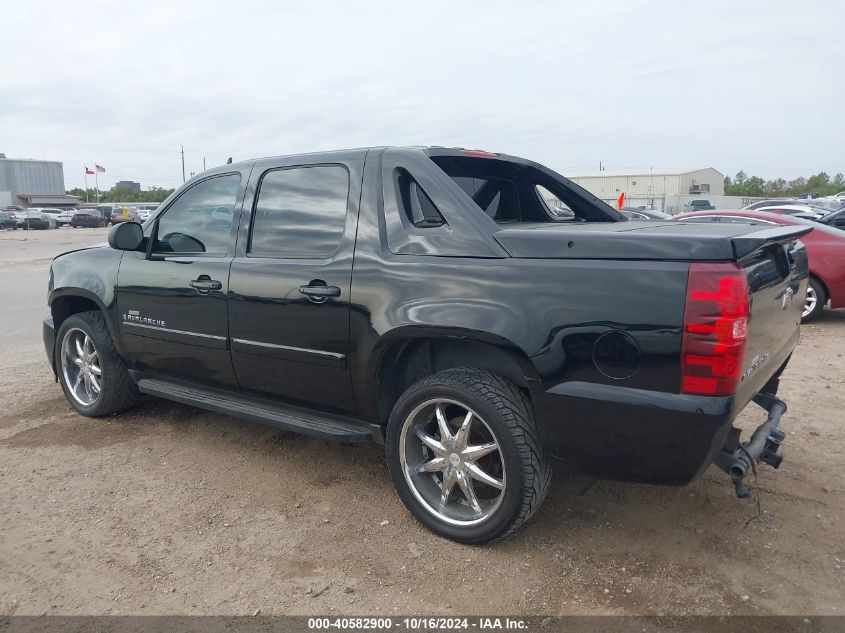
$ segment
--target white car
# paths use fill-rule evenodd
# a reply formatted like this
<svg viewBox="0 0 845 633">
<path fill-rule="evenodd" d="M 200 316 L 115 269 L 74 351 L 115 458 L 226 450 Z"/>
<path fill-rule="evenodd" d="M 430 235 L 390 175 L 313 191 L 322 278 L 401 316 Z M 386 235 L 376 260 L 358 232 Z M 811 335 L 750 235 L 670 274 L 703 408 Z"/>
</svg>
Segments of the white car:
<svg viewBox="0 0 845 633">
<path fill-rule="evenodd" d="M 769 212 L 783 215 L 787 215 L 810 220 L 817 220 L 825 215 L 822 209 L 808 205 L 796 204 L 774 204 L 770 206 L 759 206 L 755 207 L 755 211 Z"/>
<path fill-rule="evenodd" d="M 60 217 L 64 210 L 57 208 L 38 208 L 41 212 L 49 215 L 55 222 L 54 226 L 56 227 L 61 226 L 62 223 Z M 51 226 L 50 228 L 55 228 Z"/>
<path fill-rule="evenodd" d="M 70 225 L 73 215 L 78 211 L 75 208 L 71 209 L 62 209 L 57 218 L 57 222 L 59 226 Z"/>
</svg>

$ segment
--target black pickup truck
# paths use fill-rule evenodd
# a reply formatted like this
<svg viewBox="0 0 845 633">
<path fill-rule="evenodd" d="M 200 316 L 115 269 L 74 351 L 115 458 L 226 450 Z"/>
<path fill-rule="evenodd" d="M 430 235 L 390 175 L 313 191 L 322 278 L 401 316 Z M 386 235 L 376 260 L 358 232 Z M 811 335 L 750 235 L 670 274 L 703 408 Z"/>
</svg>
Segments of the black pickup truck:
<svg viewBox="0 0 845 633">
<path fill-rule="evenodd" d="M 49 313 L 42 324 L 47 355 L 70 404 L 82 415 L 101 416 L 125 410 L 144 393 L 330 440 L 384 442 L 391 476 L 404 504 L 430 530 L 460 542 L 479 543 L 500 538 L 526 521 L 539 508 L 549 486 L 552 461 L 595 476 L 678 485 L 691 482 L 713 463 L 731 475 L 740 496 L 748 494 L 742 478 L 759 460 L 777 467 L 783 435 L 777 428 L 786 406 L 776 396 L 778 380 L 796 344 L 808 274 L 806 253 L 799 239 L 810 227 L 631 221 L 562 176 L 529 160 L 474 150 L 417 147 L 361 149 L 251 160 L 205 171 L 177 190 L 143 226 L 130 221 L 111 228 L 108 245 L 63 254 L 53 261 L 49 281 Z M 744 443 L 732 420 L 753 400 L 768 412 L 766 419 Z"/>
</svg>

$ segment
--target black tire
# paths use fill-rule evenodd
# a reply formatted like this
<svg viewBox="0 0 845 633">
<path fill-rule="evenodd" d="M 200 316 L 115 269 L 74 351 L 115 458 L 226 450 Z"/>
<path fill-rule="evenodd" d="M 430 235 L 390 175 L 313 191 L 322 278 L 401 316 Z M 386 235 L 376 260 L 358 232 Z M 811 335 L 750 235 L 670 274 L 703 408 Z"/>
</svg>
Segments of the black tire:
<svg viewBox="0 0 845 633">
<path fill-rule="evenodd" d="M 429 530 L 448 539 L 467 544 L 487 543 L 504 537 L 525 523 L 541 505 L 547 493 L 551 479 L 551 471 L 538 437 L 531 404 L 527 396 L 508 380 L 493 373 L 472 368 L 457 368 L 443 371 L 420 380 L 405 391 L 394 406 L 387 428 L 386 441 L 387 462 L 393 482 L 401 499 L 410 512 Z M 472 525 L 456 525 L 441 518 L 434 509 L 418 498 L 420 487 L 412 489 L 408 479 L 418 470 L 403 466 L 401 439 L 403 426 L 412 425 L 412 414 L 422 405 L 436 399 L 452 401 L 480 417 L 485 431 L 490 433 L 497 444 L 504 485 L 498 505 L 482 522 Z M 466 494 L 461 493 L 465 501 L 460 503 L 468 507 Z"/>
<path fill-rule="evenodd" d="M 90 417 L 99 417 L 123 411 L 133 406 L 138 398 L 138 390 L 128 373 L 125 365 L 115 348 L 103 315 L 96 310 L 72 315 L 63 321 L 58 331 L 54 353 L 54 361 L 59 380 L 67 400 L 74 409 L 81 414 Z M 98 354 L 99 366 L 102 372 L 100 379 L 100 392 L 96 400 L 87 406 L 76 399 L 70 392 L 71 387 L 67 383 L 62 363 L 62 348 L 65 337 L 72 330 L 81 330 L 90 337 Z"/>
<path fill-rule="evenodd" d="M 802 316 L 802 323 L 812 322 L 820 317 L 828 298 L 822 284 L 814 277 L 810 277 L 808 285 L 808 293 L 807 302 L 811 294 L 815 294 L 816 303 L 810 312 Z M 805 302 L 805 310 L 807 304 Z"/>
</svg>

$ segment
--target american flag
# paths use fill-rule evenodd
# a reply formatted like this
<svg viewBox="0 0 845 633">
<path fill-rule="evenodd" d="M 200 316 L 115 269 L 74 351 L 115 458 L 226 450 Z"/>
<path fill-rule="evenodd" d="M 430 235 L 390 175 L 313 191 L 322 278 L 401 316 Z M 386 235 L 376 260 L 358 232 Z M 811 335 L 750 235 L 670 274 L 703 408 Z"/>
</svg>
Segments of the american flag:
<svg viewBox="0 0 845 633">
<path fill-rule="evenodd" d="M 97 164 L 95 164 L 95 168 L 98 174 L 99 173 L 105 173 L 106 171 L 107 170 L 103 167 Z"/>
</svg>

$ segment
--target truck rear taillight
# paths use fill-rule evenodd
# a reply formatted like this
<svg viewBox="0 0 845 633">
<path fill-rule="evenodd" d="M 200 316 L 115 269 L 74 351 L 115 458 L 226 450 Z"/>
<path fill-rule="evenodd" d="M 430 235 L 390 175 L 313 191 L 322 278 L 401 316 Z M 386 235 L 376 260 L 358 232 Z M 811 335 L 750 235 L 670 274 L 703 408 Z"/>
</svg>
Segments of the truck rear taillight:
<svg viewBox="0 0 845 633">
<path fill-rule="evenodd" d="M 749 290 L 745 271 L 735 263 L 692 263 L 689 269 L 682 338 L 682 393 L 721 396 L 735 394 L 741 370 L 747 336 L 749 312 Z"/>
</svg>

